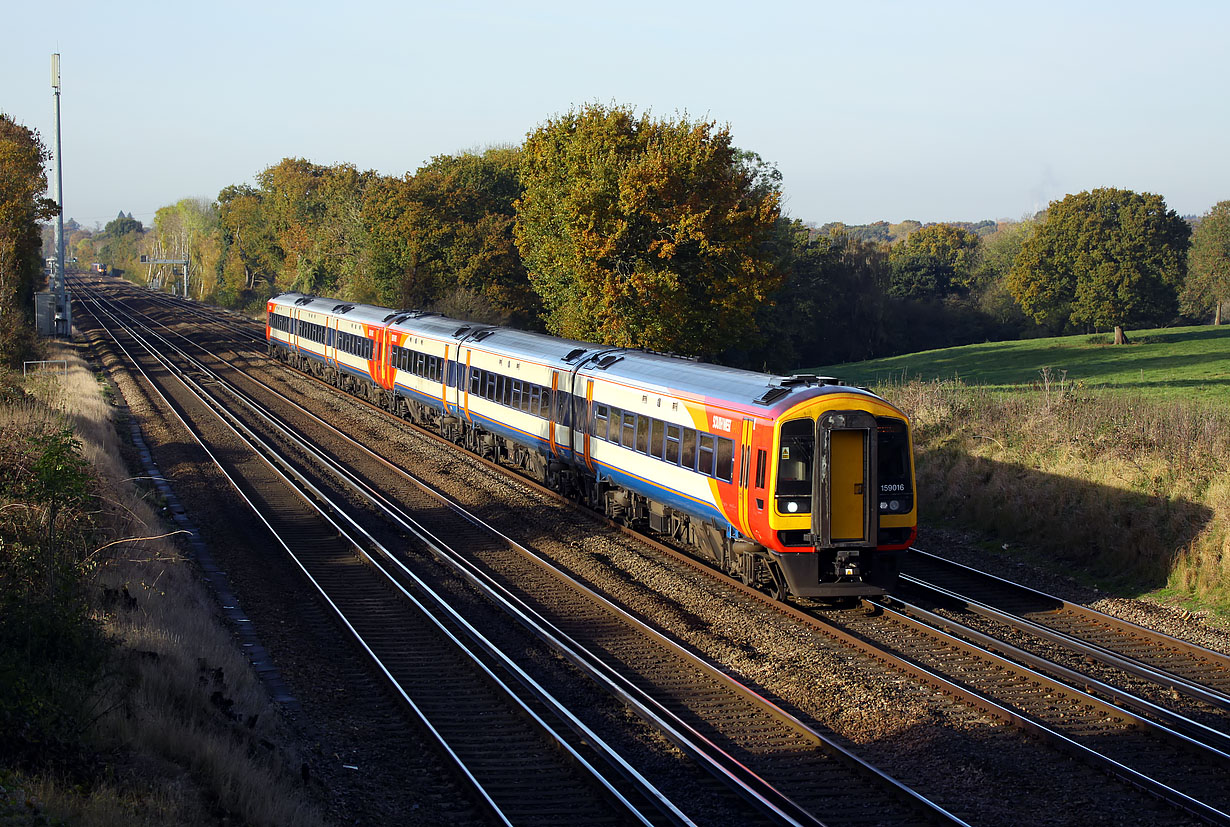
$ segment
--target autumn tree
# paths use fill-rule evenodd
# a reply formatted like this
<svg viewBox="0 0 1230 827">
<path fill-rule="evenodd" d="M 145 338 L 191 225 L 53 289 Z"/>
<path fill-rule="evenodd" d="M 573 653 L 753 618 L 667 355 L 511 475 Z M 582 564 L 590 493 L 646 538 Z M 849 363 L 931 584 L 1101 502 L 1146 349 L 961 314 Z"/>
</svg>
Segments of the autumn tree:
<svg viewBox="0 0 1230 827">
<path fill-rule="evenodd" d="M 322 166 L 303 159 L 288 158 L 258 174 L 261 214 L 273 236 L 275 246 L 281 255 L 281 272 L 278 276 L 279 287 L 357 300 L 374 299 L 365 264 L 364 253 L 366 248 L 361 213 L 365 187 L 377 176 L 371 172 L 360 172 L 352 165 Z"/>
<path fill-rule="evenodd" d="M 524 192 L 519 202 L 514 233 L 532 283 L 544 302 L 548 328 L 555 334 L 613 344 L 708 356 L 754 335 L 756 311 L 783 278 L 772 242 L 780 210 L 779 177 L 774 169 L 732 145 L 729 128 L 686 119 L 656 120 L 627 108 L 593 104 L 548 121 L 528 137 L 523 149 L 521 176 Z"/>
<path fill-rule="evenodd" d="M 370 241 L 372 270 L 382 301 L 401 307 L 430 307 L 448 314 L 531 326 L 541 304 L 532 289 L 513 236 L 515 204 L 522 191 L 517 174 L 519 149 L 498 146 L 478 154 L 466 152 L 455 156 L 437 156 L 411 176 L 381 179 L 369 187 L 363 206 L 363 221 Z"/>
<path fill-rule="evenodd" d="M 1106 188 L 1071 195 L 1050 204 L 1046 217 L 1023 245 L 1006 284 L 1023 309 L 1041 323 L 1064 318 L 1074 324 L 1114 329 L 1116 344 L 1126 341 L 1123 330 L 1127 325 L 1158 323 L 1171 319 L 1177 307 L 1177 290 L 1183 279 L 1190 232 L 1187 224 L 1158 195 Z"/>
<path fill-rule="evenodd" d="M 170 259 L 185 257 L 189 260 L 188 274 L 189 294 L 202 299 L 216 290 L 219 259 L 218 207 L 215 203 L 202 199 L 186 198 L 172 205 L 159 208 L 155 214 L 153 233 L 155 245 L 154 253 L 157 258 Z"/>
<path fill-rule="evenodd" d="M 1181 296 L 1181 303 L 1184 313 L 1193 316 L 1205 316 L 1212 310 L 1214 325 L 1221 325 L 1223 320 L 1223 305 L 1230 301 L 1230 201 L 1222 201 L 1212 208 L 1199 222 L 1192 234 L 1187 276 Z"/>
<path fill-rule="evenodd" d="M 32 328 L 33 292 L 42 271 L 41 239 L 39 223 L 58 215 L 58 205 L 43 196 L 48 186 L 43 167 L 49 156 L 37 133 L 17 123 L 7 115 L 0 113 L 0 362 L 16 367 L 32 345 Z"/>
</svg>

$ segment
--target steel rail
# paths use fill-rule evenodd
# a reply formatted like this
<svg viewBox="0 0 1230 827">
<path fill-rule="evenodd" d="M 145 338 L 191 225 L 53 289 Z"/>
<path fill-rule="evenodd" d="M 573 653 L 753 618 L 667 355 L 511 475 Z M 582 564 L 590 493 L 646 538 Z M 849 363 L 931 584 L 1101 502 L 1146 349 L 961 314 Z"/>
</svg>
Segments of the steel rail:
<svg viewBox="0 0 1230 827">
<path fill-rule="evenodd" d="M 191 392 L 207 405 L 236 436 L 253 446 L 253 451 L 295 490 L 307 489 L 313 496 L 303 496 L 304 501 L 318 512 L 417 609 L 446 636 L 513 702 L 618 801 L 632 818 L 645 825 L 651 824 L 618 790 L 546 722 L 532 710 L 422 603 L 328 512 L 343 514 L 342 510 L 323 493 L 281 460 L 273 449 L 249 431 L 245 436 L 236 426 L 248 431 L 215 403 L 195 381 L 190 381 L 155 349 L 138 337 L 143 347 Z M 501 822 L 511 824 L 495 801 L 355 628 L 332 598 L 244 492 L 171 402 L 166 398 L 105 323 L 94 313 L 102 327 L 184 426 L 313 585 L 376 665 Z M 496 658 L 571 728 L 581 733 L 595 750 L 614 765 L 621 765 L 637 782 L 644 792 L 675 824 L 692 825 L 692 821 L 559 701 L 534 681 L 501 650 L 488 640 L 425 583 L 415 577 L 415 585 L 442 612 L 448 615 L 491 656 Z M 395 556 L 364 532 L 367 541 L 390 561 Z"/>
<path fill-rule="evenodd" d="M 1050 738 L 1132 784 L 1212 824 L 1230 825 L 1230 815 L 1088 747 L 1054 729 L 1028 718 L 1024 718 L 1035 732 L 1044 733 Z M 896 610 L 887 603 L 871 599 L 863 600 L 906 625 L 921 629 L 929 634 L 945 634 L 951 644 L 969 650 L 972 645 Z M 1204 750 L 1223 761 L 1228 757 L 1177 732 L 1167 736 L 1191 744 L 1196 748 Z M 1165 728 L 1138 716 L 1131 716 L 1133 721 L 1164 735 L 1168 732 Z M 973 649 L 984 657 L 991 657 L 1008 668 L 1017 669 L 1021 667 L 994 654 L 980 649 Z M 1103 702 L 1082 692 L 1088 701 L 1101 706 Z M 910 608 L 930 615 L 916 606 Z M 1080 691 L 1069 687 L 1063 687 L 1069 691 Z"/>
<path fill-rule="evenodd" d="M 1150 665 L 1102 646 L 995 607 L 933 583 L 903 573 L 900 579 L 917 588 L 930 590 L 958 602 L 975 613 L 1034 635 L 1147 681 L 1164 685 L 1200 701 L 1225 710 L 1230 710 L 1230 695 Z M 1230 666 L 1230 657 L 1082 606 L 912 547 L 910 553 L 922 555 L 958 569 L 969 575 L 986 579 L 1023 593 L 1053 602 L 1062 610 L 1111 626 L 1126 628 L 1132 633 L 1155 641 L 1162 645 L 1196 653 L 1205 659 Z"/>
<path fill-rule="evenodd" d="M 385 512 L 402 530 L 410 533 L 474 585 L 486 592 L 506 611 L 663 732 L 675 744 L 734 785 L 746 799 L 765 809 L 767 814 L 790 824 L 818 824 L 814 816 L 692 727 L 581 644 L 561 630 L 427 530 L 378 491 L 266 413 L 245 394 L 211 371 L 221 386 L 307 452 L 314 455 L 376 507 Z M 763 708 L 772 716 L 805 733 L 833 755 L 889 785 L 897 795 L 931 811 L 943 823 L 963 824 L 959 819 L 813 729 L 695 653 L 689 651 L 602 596 L 559 571 L 552 563 L 468 512 L 451 498 L 402 469 L 308 410 L 303 412 L 315 422 L 424 491 L 465 519 L 488 532 L 547 571 L 649 636 L 680 654 L 718 680 Z M 248 378 L 269 392 L 287 399 L 259 379 Z M 418 578 L 397 558 L 392 559 L 408 576 Z M 194 358 L 187 356 L 203 370 L 210 370 Z"/>
<path fill-rule="evenodd" d="M 683 563 L 721 581 L 728 586 L 783 613 L 797 618 L 833 637 L 933 686 L 940 691 L 1024 730 L 1036 733 L 1137 787 L 1213 823 L 1230 823 L 1226 814 L 1213 808 L 1092 750 L 1079 743 L 964 686 L 955 683 L 919 665 L 881 650 L 828 624 L 811 614 L 770 599 L 759 591 L 721 573 L 709 565 L 610 521 L 591 514 L 596 519 L 623 530 Z M 564 502 L 568 502 L 536 482 L 517 475 L 517 480 Z M 438 435 L 412 425 L 420 432 L 445 443 Z M 483 464 L 508 472 L 503 466 L 479 459 Z"/>
</svg>

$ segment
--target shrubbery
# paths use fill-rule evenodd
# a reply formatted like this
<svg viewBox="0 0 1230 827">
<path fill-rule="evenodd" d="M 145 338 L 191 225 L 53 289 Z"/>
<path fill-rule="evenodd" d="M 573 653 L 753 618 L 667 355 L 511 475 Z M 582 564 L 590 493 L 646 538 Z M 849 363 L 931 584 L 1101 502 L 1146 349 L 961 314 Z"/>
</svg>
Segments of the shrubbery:
<svg viewBox="0 0 1230 827">
<path fill-rule="evenodd" d="M 6 411 L 0 430 L 0 760 L 22 765 L 54 763 L 63 767 L 73 762 L 81 735 L 90 721 L 107 649 L 104 635 L 90 613 L 87 586 L 97 528 L 93 515 L 97 484 L 71 428 L 39 403 L 30 400 Z"/>
<path fill-rule="evenodd" d="M 879 390 L 913 417 L 921 521 L 956 523 L 1038 552 L 1049 567 L 1065 572 L 1091 574 L 1098 583 L 1130 592 L 1163 592 L 1223 606 L 1230 605 L 1230 412 L 1223 407 L 1187 402 L 1165 402 L 1101 394 L 1049 375 L 1035 389 L 1004 393 L 956 382 L 914 382 Z"/>
</svg>

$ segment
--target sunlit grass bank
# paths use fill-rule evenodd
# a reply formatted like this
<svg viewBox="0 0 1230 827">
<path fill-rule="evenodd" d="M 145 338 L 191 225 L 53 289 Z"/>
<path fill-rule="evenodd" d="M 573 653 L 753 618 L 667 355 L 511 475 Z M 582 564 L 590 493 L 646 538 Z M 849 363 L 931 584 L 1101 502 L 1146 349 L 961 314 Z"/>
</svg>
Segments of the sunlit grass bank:
<svg viewBox="0 0 1230 827">
<path fill-rule="evenodd" d="M 1230 408 L 1221 401 L 1185 401 L 1190 394 L 1094 390 L 1067 382 L 1009 395 L 994 387 L 949 380 L 879 384 L 875 389 L 905 410 L 914 420 L 921 521 L 961 525 L 1033 553 L 1034 561 L 1125 594 L 1190 600 L 1230 614 Z M 1214 337 L 1197 336 L 1201 348 L 1212 350 L 1230 342 L 1219 330 Z M 1189 377 L 1202 372 L 1193 362 L 1186 367 Z"/>
<path fill-rule="evenodd" d="M 856 385 L 957 379 L 965 383 L 1000 391 L 1028 389 L 1061 384 L 1106 391 L 1125 398 L 1163 400 L 1206 401 L 1230 406 L 1230 325 L 1129 331 L 1129 345 L 1112 346 L 1109 335 L 1077 336 L 982 344 L 922 352 L 863 362 L 813 368 L 802 371 L 834 376 Z"/>
</svg>

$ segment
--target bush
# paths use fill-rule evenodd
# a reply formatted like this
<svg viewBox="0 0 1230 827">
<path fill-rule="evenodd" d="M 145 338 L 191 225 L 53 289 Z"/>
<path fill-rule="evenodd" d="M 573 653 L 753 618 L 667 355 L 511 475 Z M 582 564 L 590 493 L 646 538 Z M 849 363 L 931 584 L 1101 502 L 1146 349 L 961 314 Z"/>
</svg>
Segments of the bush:
<svg viewBox="0 0 1230 827">
<path fill-rule="evenodd" d="M 95 526 L 90 510 L 96 484 L 72 431 L 35 403 L 27 402 L 0 424 L 0 653 L 0 763 L 30 764 L 36 762 L 71 763 L 79 751 L 78 742 L 91 717 L 90 707 L 106 655 L 105 637 L 91 617 L 86 588 Z"/>
</svg>

